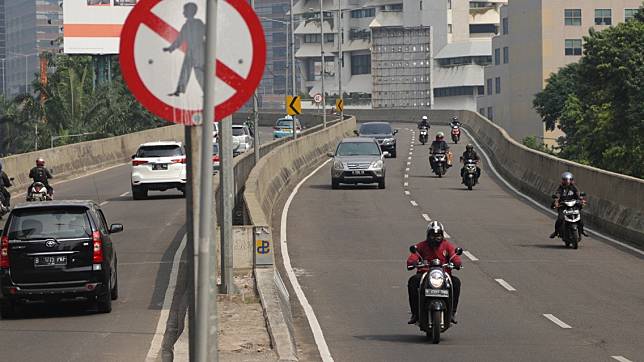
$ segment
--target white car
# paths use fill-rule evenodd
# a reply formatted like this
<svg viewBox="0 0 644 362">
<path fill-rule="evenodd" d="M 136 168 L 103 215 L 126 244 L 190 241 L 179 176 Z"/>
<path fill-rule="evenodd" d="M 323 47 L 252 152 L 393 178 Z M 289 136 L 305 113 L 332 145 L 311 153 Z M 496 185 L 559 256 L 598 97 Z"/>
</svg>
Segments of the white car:
<svg viewBox="0 0 644 362">
<path fill-rule="evenodd" d="M 239 143 L 239 147 L 235 150 L 240 153 L 244 153 L 252 148 L 254 143 L 254 139 L 251 135 L 249 128 L 245 125 L 232 125 L 233 139 L 234 144 L 236 139 Z"/>
<path fill-rule="evenodd" d="M 181 142 L 171 141 L 160 141 L 147 143 L 140 145 L 135 155 L 132 156 L 132 169 L 131 178 L 132 194 L 134 199 L 143 199 L 147 197 L 149 190 L 165 191 L 169 189 L 177 189 L 185 194 L 186 176 L 186 154 L 184 146 Z"/>
</svg>

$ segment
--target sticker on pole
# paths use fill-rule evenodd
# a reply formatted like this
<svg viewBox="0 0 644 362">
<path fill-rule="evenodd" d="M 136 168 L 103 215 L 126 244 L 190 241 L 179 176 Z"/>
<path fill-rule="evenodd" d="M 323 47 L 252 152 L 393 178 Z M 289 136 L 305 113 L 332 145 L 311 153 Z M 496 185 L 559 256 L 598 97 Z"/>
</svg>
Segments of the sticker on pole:
<svg viewBox="0 0 644 362">
<path fill-rule="evenodd" d="M 172 0 L 149 0 L 138 2 L 129 15 L 122 29 L 120 47 L 120 62 L 124 78 L 129 88 L 142 105 L 152 113 L 164 119 L 178 124 L 193 125 L 201 123 L 203 105 L 204 69 L 206 32 L 205 17 L 205 0 L 182 1 Z M 215 94 L 215 119 L 220 120 L 236 111 L 248 101 L 261 81 L 265 67 L 266 51 L 265 37 L 259 18 L 245 0 L 219 0 L 217 12 L 217 52 L 216 67 Z"/>
</svg>

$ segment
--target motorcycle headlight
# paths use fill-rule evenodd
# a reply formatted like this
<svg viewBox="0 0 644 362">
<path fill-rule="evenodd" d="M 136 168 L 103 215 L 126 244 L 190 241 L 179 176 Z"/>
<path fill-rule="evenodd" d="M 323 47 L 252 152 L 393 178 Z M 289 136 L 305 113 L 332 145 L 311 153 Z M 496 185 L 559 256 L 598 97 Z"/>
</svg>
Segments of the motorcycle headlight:
<svg viewBox="0 0 644 362">
<path fill-rule="evenodd" d="M 334 161 L 334 164 L 333 165 L 334 169 L 338 170 L 342 170 L 344 167 L 342 162 L 340 161 Z"/>
<path fill-rule="evenodd" d="M 430 273 L 430 277 L 429 279 L 430 283 L 433 288 L 440 288 L 443 286 L 444 282 L 444 273 L 438 270 L 435 270 Z"/>
<path fill-rule="evenodd" d="M 381 169 L 383 166 L 383 162 L 382 160 L 378 160 L 371 163 L 370 168 L 375 169 Z"/>
</svg>

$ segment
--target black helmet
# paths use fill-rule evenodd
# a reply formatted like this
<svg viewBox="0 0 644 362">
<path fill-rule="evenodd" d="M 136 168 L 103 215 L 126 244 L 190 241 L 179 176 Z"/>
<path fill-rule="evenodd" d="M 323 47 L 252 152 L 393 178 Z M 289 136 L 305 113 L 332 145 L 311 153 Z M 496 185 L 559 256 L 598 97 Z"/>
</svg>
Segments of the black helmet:
<svg viewBox="0 0 644 362">
<path fill-rule="evenodd" d="M 444 230 L 443 226 L 440 222 L 436 221 L 432 221 L 427 227 L 426 234 L 426 239 L 429 244 L 434 247 L 440 245 L 444 238 Z"/>
<path fill-rule="evenodd" d="M 467 144 L 466 146 L 466 150 L 469 151 L 473 151 L 474 148 L 472 144 Z"/>
</svg>

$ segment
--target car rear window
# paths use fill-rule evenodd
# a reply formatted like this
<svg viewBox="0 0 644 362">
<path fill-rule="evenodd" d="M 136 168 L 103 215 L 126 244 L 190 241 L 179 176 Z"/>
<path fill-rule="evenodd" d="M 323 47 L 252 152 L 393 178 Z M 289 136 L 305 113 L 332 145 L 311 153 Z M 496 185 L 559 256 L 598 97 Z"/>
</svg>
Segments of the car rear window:
<svg viewBox="0 0 644 362">
<path fill-rule="evenodd" d="M 363 124 L 360 128 L 359 132 L 361 135 L 374 134 L 390 134 L 392 133 L 392 129 L 390 125 L 388 124 Z"/>
<path fill-rule="evenodd" d="M 91 226 L 85 208 L 77 207 L 72 208 L 52 208 L 36 209 L 14 210 L 9 228 L 8 235 L 9 239 L 14 240 L 28 240 L 48 238 L 54 238 L 58 239 L 69 238 L 79 238 L 90 237 L 92 233 Z"/>
<path fill-rule="evenodd" d="M 281 119 L 283 120 L 278 120 L 276 125 L 279 127 L 288 128 L 292 128 L 292 126 L 293 120 L 287 119 Z M 299 124 L 298 120 L 297 122 L 296 120 L 296 124 Z"/>
<path fill-rule="evenodd" d="M 233 136 L 244 136 L 245 134 L 243 127 L 234 127 L 232 128 Z"/>
<path fill-rule="evenodd" d="M 136 157 L 141 158 L 169 157 L 179 156 L 183 156 L 183 151 L 181 147 L 177 145 L 160 145 L 156 146 L 144 146 L 140 147 L 137 153 Z"/>
<path fill-rule="evenodd" d="M 376 156 L 380 155 L 380 150 L 378 145 L 372 142 L 344 142 L 339 144 L 336 154 L 339 156 L 361 156 L 363 155 Z"/>
<path fill-rule="evenodd" d="M 219 145 L 215 143 L 214 145 L 213 143 L 213 155 L 219 154 Z"/>
</svg>

